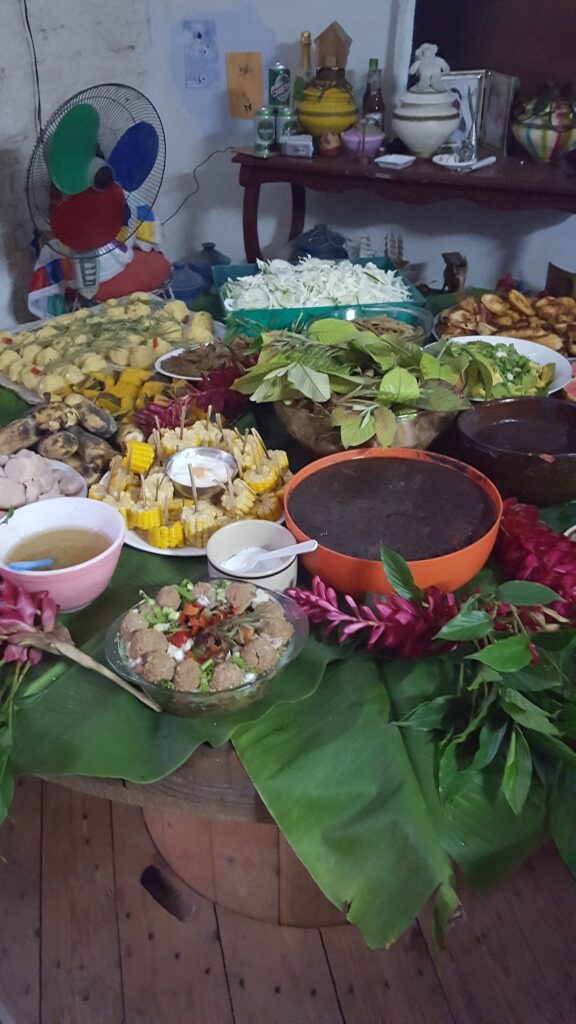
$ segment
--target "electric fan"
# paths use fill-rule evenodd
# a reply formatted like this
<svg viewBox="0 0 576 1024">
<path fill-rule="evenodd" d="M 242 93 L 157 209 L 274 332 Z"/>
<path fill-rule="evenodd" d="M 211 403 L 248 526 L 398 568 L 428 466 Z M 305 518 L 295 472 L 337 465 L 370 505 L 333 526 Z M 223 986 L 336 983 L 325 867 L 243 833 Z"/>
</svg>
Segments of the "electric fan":
<svg viewBox="0 0 576 1024">
<path fill-rule="evenodd" d="M 62 104 L 47 123 L 37 141 L 27 172 L 27 202 L 33 222 L 43 241 L 59 255 L 70 258 L 75 263 L 77 288 L 88 299 L 97 293 L 99 279 L 98 258 L 124 242 L 133 235 L 155 201 L 162 182 L 165 164 L 165 136 L 159 114 L 149 99 L 136 89 L 120 84 L 103 84 L 82 90 Z"/>
</svg>

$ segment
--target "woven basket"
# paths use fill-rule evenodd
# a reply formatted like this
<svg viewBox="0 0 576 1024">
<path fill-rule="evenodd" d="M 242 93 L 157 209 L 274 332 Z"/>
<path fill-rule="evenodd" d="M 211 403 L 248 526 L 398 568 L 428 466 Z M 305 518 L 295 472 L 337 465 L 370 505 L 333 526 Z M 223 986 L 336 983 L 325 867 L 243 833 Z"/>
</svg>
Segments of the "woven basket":
<svg viewBox="0 0 576 1024">
<path fill-rule="evenodd" d="M 319 456 L 333 454 L 344 450 L 339 430 L 332 426 L 329 411 L 323 406 L 306 399 L 292 401 L 289 406 L 283 402 L 275 402 L 275 409 L 281 422 L 290 435 L 299 443 Z M 414 414 L 397 418 L 397 427 L 392 443 L 392 447 L 426 449 L 435 439 L 455 418 L 456 413 L 442 413 L 431 411 L 420 411 Z M 366 443 L 363 447 L 380 447 L 374 439 Z"/>
</svg>

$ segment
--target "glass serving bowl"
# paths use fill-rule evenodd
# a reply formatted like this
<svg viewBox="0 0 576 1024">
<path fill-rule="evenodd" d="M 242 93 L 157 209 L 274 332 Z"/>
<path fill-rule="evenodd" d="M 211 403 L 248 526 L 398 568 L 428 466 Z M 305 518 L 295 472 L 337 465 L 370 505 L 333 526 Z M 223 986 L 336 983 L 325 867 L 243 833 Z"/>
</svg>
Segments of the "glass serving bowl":
<svg viewBox="0 0 576 1024">
<path fill-rule="evenodd" d="M 282 607 L 286 619 L 292 624 L 294 631 L 274 669 L 253 681 L 232 689 L 206 693 L 175 690 L 144 680 L 130 664 L 120 632 L 123 619 L 131 611 L 137 611 L 148 602 L 142 601 L 128 609 L 109 627 L 105 642 L 105 654 L 112 669 L 129 682 L 141 688 L 159 704 L 163 711 L 184 717 L 236 711 L 262 697 L 269 682 L 278 672 L 296 658 L 305 645 L 309 632 L 308 618 L 298 604 L 287 596 L 257 587 Z M 213 584 L 213 580 L 199 581 Z"/>
</svg>

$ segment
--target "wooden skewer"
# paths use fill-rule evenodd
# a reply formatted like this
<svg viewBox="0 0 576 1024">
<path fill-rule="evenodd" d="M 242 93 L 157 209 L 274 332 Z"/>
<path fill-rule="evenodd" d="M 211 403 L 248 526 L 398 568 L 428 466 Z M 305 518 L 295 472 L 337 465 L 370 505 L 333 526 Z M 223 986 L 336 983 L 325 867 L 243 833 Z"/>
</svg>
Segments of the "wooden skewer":
<svg viewBox="0 0 576 1024">
<path fill-rule="evenodd" d="M 169 527 L 169 499 L 167 495 L 165 495 L 163 505 L 163 525 Z"/>
<path fill-rule="evenodd" d="M 198 514 L 198 498 L 197 487 L 193 469 L 193 467 L 189 462 L 188 469 L 193 498 L 194 503 L 195 513 Z"/>
<path fill-rule="evenodd" d="M 230 468 L 226 463 L 225 465 L 227 481 L 227 489 L 230 501 L 232 507 L 230 512 L 233 512 L 235 508 L 235 500 L 233 488 L 232 483 L 232 477 Z"/>
<path fill-rule="evenodd" d="M 264 455 L 269 459 L 269 452 L 264 441 L 262 437 L 256 428 L 252 428 L 253 435 L 257 440 L 262 450 Z"/>
<path fill-rule="evenodd" d="M 140 474 L 141 490 L 141 500 L 145 509 L 147 506 L 147 499 L 145 485 L 145 479 L 144 474 Z"/>
<path fill-rule="evenodd" d="M 164 481 L 167 477 L 166 473 L 164 472 L 158 481 L 156 485 L 156 489 L 155 500 L 158 504 L 160 491 Z"/>
<path fill-rule="evenodd" d="M 183 440 L 183 438 L 186 416 L 187 408 L 185 404 L 181 407 L 180 424 L 180 440 Z"/>
</svg>

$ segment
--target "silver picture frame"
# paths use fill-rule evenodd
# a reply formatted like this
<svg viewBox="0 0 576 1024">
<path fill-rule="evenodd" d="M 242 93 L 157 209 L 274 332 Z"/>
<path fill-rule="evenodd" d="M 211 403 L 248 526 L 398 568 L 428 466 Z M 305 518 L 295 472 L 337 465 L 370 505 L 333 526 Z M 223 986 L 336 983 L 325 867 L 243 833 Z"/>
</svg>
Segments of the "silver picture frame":
<svg viewBox="0 0 576 1024">
<path fill-rule="evenodd" d="M 476 159 L 479 146 L 487 71 L 478 69 L 472 70 L 452 71 L 442 74 L 442 82 L 449 91 L 453 92 L 458 104 L 460 112 L 460 121 L 448 141 L 449 146 L 460 147 L 465 146 L 469 154 L 468 159 Z"/>
<path fill-rule="evenodd" d="M 519 83 L 519 79 L 513 76 L 493 71 L 486 71 L 483 105 L 479 136 L 479 141 L 482 148 L 503 157 L 507 156 L 507 145 L 510 116 L 515 93 Z"/>
</svg>

